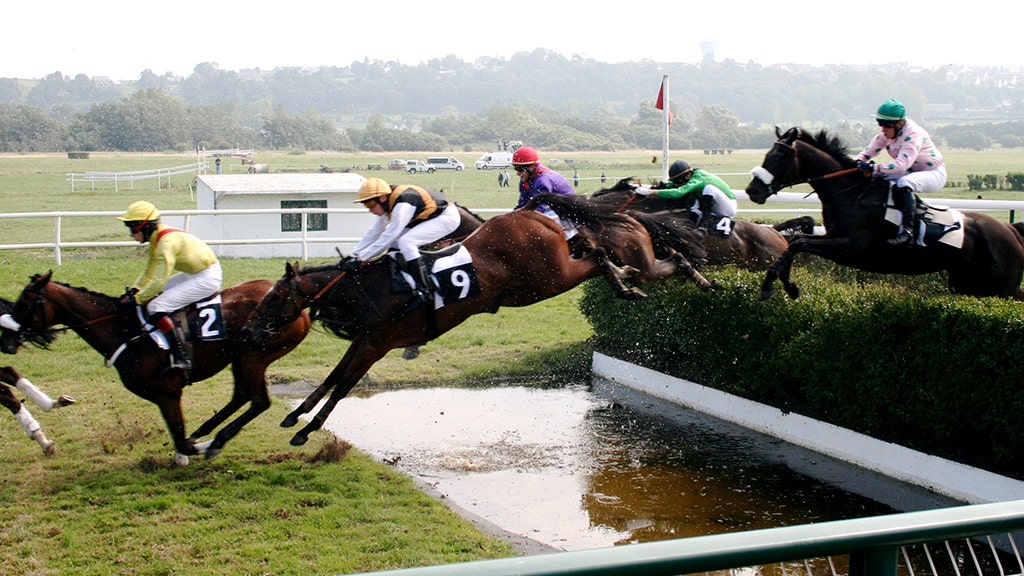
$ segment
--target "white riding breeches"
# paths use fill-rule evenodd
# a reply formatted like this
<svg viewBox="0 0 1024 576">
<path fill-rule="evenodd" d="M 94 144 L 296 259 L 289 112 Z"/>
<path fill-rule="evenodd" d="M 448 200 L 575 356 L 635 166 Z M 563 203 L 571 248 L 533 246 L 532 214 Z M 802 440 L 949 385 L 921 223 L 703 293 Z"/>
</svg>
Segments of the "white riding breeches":
<svg viewBox="0 0 1024 576">
<path fill-rule="evenodd" d="M 712 196 L 714 199 L 714 213 L 724 217 L 734 218 L 737 213 L 738 205 L 736 200 L 728 196 L 721 190 L 717 187 L 712 185 L 706 185 L 701 194 L 707 196 Z M 699 216 L 702 216 L 699 204 L 699 202 L 695 202 L 690 210 Z"/>
<path fill-rule="evenodd" d="M 419 246 L 430 244 L 455 231 L 461 223 L 461 217 L 458 207 L 452 202 L 437 216 L 410 228 L 401 234 L 394 244 L 407 262 L 420 258 Z"/>
<path fill-rule="evenodd" d="M 170 313 L 191 304 L 213 296 L 221 289 L 222 277 L 221 263 L 217 262 L 195 274 L 177 273 L 170 277 L 162 292 L 146 304 L 146 309 L 149 315 L 162 312 Z"/>
<path fill-rule="evenodd" d="M 945 185 L 947 180 L 947 173 L 943 164 L 934 169 L 898 175 L 886 175 L 884 179 L 895 182 L 898 188 L 907 187 L 911 188 L 914 193 L 931 193 L 941 191 Z"/>
</svg>

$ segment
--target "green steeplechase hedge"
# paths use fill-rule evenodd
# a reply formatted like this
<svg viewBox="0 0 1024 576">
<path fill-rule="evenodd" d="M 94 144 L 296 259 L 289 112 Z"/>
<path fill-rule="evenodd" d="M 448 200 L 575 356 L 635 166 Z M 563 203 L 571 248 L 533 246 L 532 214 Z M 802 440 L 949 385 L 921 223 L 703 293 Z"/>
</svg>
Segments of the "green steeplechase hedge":
<svg viewBox="0 0 1024 576">
<path fill-rule="evenodd" d="M 781 291 L 765 302 L 756 299 L 764 275 L 727 267 L 705 270 L 705 275 L 717 283 L 716 291 L 703 292 L 691 283 L 671 278 L 642 287 L 650 297 L 637 302 L 618 301 L 602 280 L 587 283 L 580 307 L 595 329 L 595 350 L 659 371 L 928 453 L 1024 480 L 1024 303 L 992 298 L 953 296 L 946 290 L 944 273 L 920 277 L 871 275 L 827 264 L 794 268 L 793 279 L 801 285 L 801 297 L 792 301 Z"/>
</svg>

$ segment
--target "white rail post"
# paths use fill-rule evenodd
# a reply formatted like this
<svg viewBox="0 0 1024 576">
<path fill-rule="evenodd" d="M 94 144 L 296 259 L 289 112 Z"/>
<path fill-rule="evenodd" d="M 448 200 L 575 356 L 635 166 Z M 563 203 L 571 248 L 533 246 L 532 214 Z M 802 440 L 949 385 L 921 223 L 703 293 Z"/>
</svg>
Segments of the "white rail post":
<svg viewBox="0 0 1024 576">
<path fill-rule="evenodd" d="M 55 244 L 54 249 L 55 265 L 59 267 L 62 263 L 61 236 L 62 219 L 60 215 L 55 218 Z"/>
</svg>

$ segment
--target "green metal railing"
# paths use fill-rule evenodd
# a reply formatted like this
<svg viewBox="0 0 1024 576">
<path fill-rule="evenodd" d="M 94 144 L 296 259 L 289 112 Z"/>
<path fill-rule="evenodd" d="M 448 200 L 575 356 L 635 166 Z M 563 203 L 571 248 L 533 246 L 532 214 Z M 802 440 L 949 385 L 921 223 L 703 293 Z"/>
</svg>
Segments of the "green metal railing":
<svg viewBox="0 0 1024 576">
<path fill-rule="evenodd" d="M 1024 531 L 1024 500 L 1019 500 L 830 522 L 587 550 L 369 573 L 381 576 L 446 576 L 515 575 L 522 576 L 559 575 L 640 575 L 647 576 L 693 574 L 835 556 L 849 556 L 849 576 L 896 576 L 901 547 Z M 995 574 L 1020 574 L 1022 570 L 1017 549 L 1013 546 L 1017 572 L 1007 572 L 997 560 Z"/>
</svg>

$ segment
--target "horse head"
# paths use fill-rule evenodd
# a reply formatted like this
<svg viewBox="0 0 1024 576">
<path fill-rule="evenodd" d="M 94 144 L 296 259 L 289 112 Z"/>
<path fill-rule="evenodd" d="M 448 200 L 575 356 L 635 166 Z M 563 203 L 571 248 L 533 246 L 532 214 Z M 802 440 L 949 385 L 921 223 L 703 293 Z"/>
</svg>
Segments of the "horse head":
<svg viewBox="0 0 1024 576">
<path fill-rule="evenodd" d="M 784 133 L 776 126 L 777 140 L 766 155 L 761 165 L 756 167 L 751 170 L 752 179 L 745 190 L 749 198 L 757 204 L 764 204 L 770 196 L 775 194 L 784 188 L 796 182 L 799 177 L 799 170 L 795 142 L 800 137 L 802 130 L 798 127 L 791 128 Z"/>
<path fill-rule="evenodd" d="M 843 173 L 851 172 L 855 162 L 851 159 L 848 147 L 837 137 L 822 130 L 815 134 L 811 134 L 799 127 L 793 127 L 783 133 L 776 127 L 777 140 L 766 155 L 762 164 L 751 171 L 752 180 L 745 190 L 749 198 L 756 203 L 763 204 L 772 195 L 787 187 L 841 175 L 841 169 L 847 168 Z"/>
<path fill-rule="evenodd" d="M 305 295 L 299 289 L 299 263 L 286 263 L 285 275 L 279 278 L 261 300 L 247 321 L 242 330 L 247 342 L 256 343 L 263 339 L 266 334 L 275 332 L 282 326 L 297 318 L 308 305 Z"/>
<path fill-rule="evenodd" d="M 44 274 L 37 274 L 32 277 L 30 282 L 23 290 L 17 301 L 11 304 L 4 301 L 7 305 L 0 319 L 2 330 L 0 334 L 0 351 L 7 354 L 14 354 L 21 345 L 27 342 L 42 348 L 48 348 L 55 338 L 55 334 L 47 329 L 55 323 L 52 310 L 46 303 L 45 292 L 52 276 L 52 270 Z"/>
</svg>

